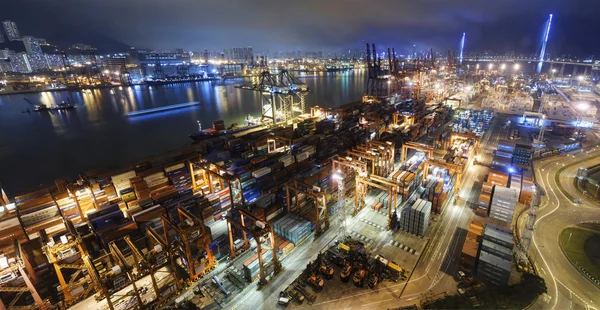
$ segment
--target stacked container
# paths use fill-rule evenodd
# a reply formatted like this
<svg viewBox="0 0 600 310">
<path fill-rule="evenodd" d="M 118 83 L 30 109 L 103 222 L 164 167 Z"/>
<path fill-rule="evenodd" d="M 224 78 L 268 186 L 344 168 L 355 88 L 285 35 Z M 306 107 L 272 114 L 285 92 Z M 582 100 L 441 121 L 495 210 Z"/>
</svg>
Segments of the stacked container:
<svg viewBox="0 0 600 310">
<path fill-rule="evenodd" d="M 523 171 L 521 190 L 519 198 L 519 202 L 526 205 L 530 205 L 533 198 L 533 191 L 534 185 L 533 180 L 531 175 L 532 174 L 527 171 Z"/>
<path fill-rule="evenodd" d="M 165 172 L 172 185 L 178 190 L 180 194 L 184 195 L 192 192 L 191 185 L 191 175 L 189 170 L 183 162 L 179 164 L 174 165 L 164 168 Z"/>
<path fill-rule="evenodd" d="M 401 229 L 408 232 L 412 234 L 423 236 L 427 228 L 428 228 L 431 210 L 432 203 L 428 201 L 421 199 L 417 199 L 412 205 L 411 207 L 406 207 L 401 211 L 400 226 Z"/>
<path fill-rule="evenodd" d="M 273 227 L 276 234 L 288 240 L 296 245 L 310 235 L 311 231 L 311 224 L 307 221 L 300 217 L 294 214 L 287 214 L 287 215 L 278 220 L 274 222 Z"/>
<path fill-rule="evenodd" d="M 497 185 L 494 188 L 490 208 L 490 217 L 506 223 L 510 225 L 512 221 L 514 215 L 514 211 L 518 198 L 517 192 L 516 190 Z"/>
<path fill-rule="evenodd" d="M 460 266 L 462 270 L 470 274 L 474 272 L 477 260 L 480 244 L 482 240 L 482 236 L 484 227 L 484 224 L 474 219 L 469 228 L 461 253 Z"/>
</svg>

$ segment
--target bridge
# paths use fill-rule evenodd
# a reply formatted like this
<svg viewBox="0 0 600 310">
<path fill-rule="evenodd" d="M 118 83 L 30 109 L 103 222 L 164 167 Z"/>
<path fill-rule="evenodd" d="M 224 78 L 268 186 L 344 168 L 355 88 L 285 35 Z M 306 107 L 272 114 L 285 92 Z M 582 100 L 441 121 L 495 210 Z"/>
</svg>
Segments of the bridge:
<svg viewBox="0 0 600 310">
<path fill-rule="evenodd" d="M 560 76 L 564 74 L 565 66 L 569 65 L 573 67 L 572 77 L 578 74 L 578 68 L 583 67 L 584 69 L 583 75 L 587 77 L 589 68 L 593 69 L 591 73 L 600 71 L 600 61 L 583 61 L 575 59 L 567 59 L 563 58 L 547 59 L 545 54 L 546 50 L 546 46 L 550 35 L 550 31 L 552 23 L 553 14 L 550 14 L 548 19 L 545 24 L 545 29 L 541 41 L 538 57 L 528 56 L 523 57 L 505 56 L 475 55 L 477 56 L 469 55 L 463 57 L 465 42 L 465 33 L 463 33 L 460 42 L 460 62 L 461 66 L 465 62 L 485 62 L 492 63 L 496 62 L 509 63 L 520 63 L 524 62 L 537 64 L 536 70 L 538 74 L 541 73 L 544 64 L 550 64 L 550 68 L 549 71 L 553 73 L 559 71 L 558 75 Z M 556 66 L 560 68 L 559 70 L 553 68 Z"/>
</svg>

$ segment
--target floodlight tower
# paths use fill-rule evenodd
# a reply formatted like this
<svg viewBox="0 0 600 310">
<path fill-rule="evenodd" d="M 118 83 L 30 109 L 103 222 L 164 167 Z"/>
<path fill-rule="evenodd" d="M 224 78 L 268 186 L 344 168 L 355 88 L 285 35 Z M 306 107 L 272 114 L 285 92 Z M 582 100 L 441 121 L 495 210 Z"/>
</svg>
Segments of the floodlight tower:
<svg viewBox="0 0 600 310">
<path fill-rule="evenodd" d="M 338 202 L 338 208 L 337 212 L 340 219 L 340 232 L 342 236 L 346 236 L 347 234 L 346 220 L 345 203 L 345 189 L 344 185 L 345 181 L 345 175 L 339 170 L 333 174 L 333 178 L 337 181 L 338 193 L 338 199 L 337 204 Z"/>
</svg>

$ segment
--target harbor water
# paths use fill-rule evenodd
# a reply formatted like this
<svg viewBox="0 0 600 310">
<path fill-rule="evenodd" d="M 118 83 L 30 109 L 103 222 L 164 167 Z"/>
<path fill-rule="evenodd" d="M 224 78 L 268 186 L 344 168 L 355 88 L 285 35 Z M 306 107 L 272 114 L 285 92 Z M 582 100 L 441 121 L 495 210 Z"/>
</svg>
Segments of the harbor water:
<svg viewBox="0 0 600 310">
<path fill-rule="evenodd" d="M 140 86 L 93 90 L 50 92 L 0 96 L 0 184 L 10 196 L 19 194 L 41 184 L 51 184 L 55 178 L 75 179 L 79 173 L 92 169 L 103 170 L 118 168 L 135 161 L 189 145 L 192 140 L 187 136 L 198 129 L 198 121 L 204 129 L 211 127 L 214 120 L 223 119 L 227 126 L 234 122 L 242 123 L 247 116 L 260 117 L 260 93 L 239 89 L 234 86 L 247 82 L 241 78 L 221 81 L 199 82 L 148 87 Z M 364 91 L 367 76 L 365 69 L 335 73 L 310 73 L 297 75 L 313 90 L 306 97 L 307 113 L 310 106 L 334 107 L 360 99 Z M 35 103 L 42 103 L 50 106 L 69 100 L 77 105 L 76 109 L 70 111 L 31 113 L 22 113 L 34 107 L 23 98 Z M 199 101 L 200 105 L 132 117 L 126 116 L 130 112 L 188 102 Z"/>
</svg>

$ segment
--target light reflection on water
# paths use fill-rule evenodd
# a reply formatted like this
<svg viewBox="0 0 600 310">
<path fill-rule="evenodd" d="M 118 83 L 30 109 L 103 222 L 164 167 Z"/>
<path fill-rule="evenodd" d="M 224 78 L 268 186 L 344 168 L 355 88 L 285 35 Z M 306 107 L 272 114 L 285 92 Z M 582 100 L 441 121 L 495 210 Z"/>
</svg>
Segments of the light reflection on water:
<svg viewBox="0 0 600 310">
<path fill-rule="evenodd" d="M 202 82 L 149 87 L 141 86 L 68 92 L 51 92 L 0 96 L 0 184 L 11 194 L 21 193 L 41 183 L 48 184 L 57 178 L 74 178 L 77 174 L 90 169 L 104 170 L 118 167 L 138 159 L 169 151 L 187 145 L 192 141 L 187 136 L 197 129 L 197 121 L 201 122 L 204 128 L 209 128 L 214 120 L 223 119 L 227 126 L 235 122 L 242 123 L 248 114 L 259 117 L 261 94 L 233 87 L 245 82 L 240 79 L 215 82 Z M 366 76 L 364 69 L 346 73 L 308 73 L 299 75 L 313 90 L 306 98 L 307 109 L 314 105 L 333 107 L 360 99 L 364 90 Z M 129 112 L 191 101 L 201 101 L 198 106 L 130 119 L 125 115 Z M 69 100 L 78 105 L 74 111 L 50 113 L 20 113 L 28 108 L 34 108 L 22 98 L 26 98 L 37 104 L 42 103 L 50 106 Z"/>
</svg>

